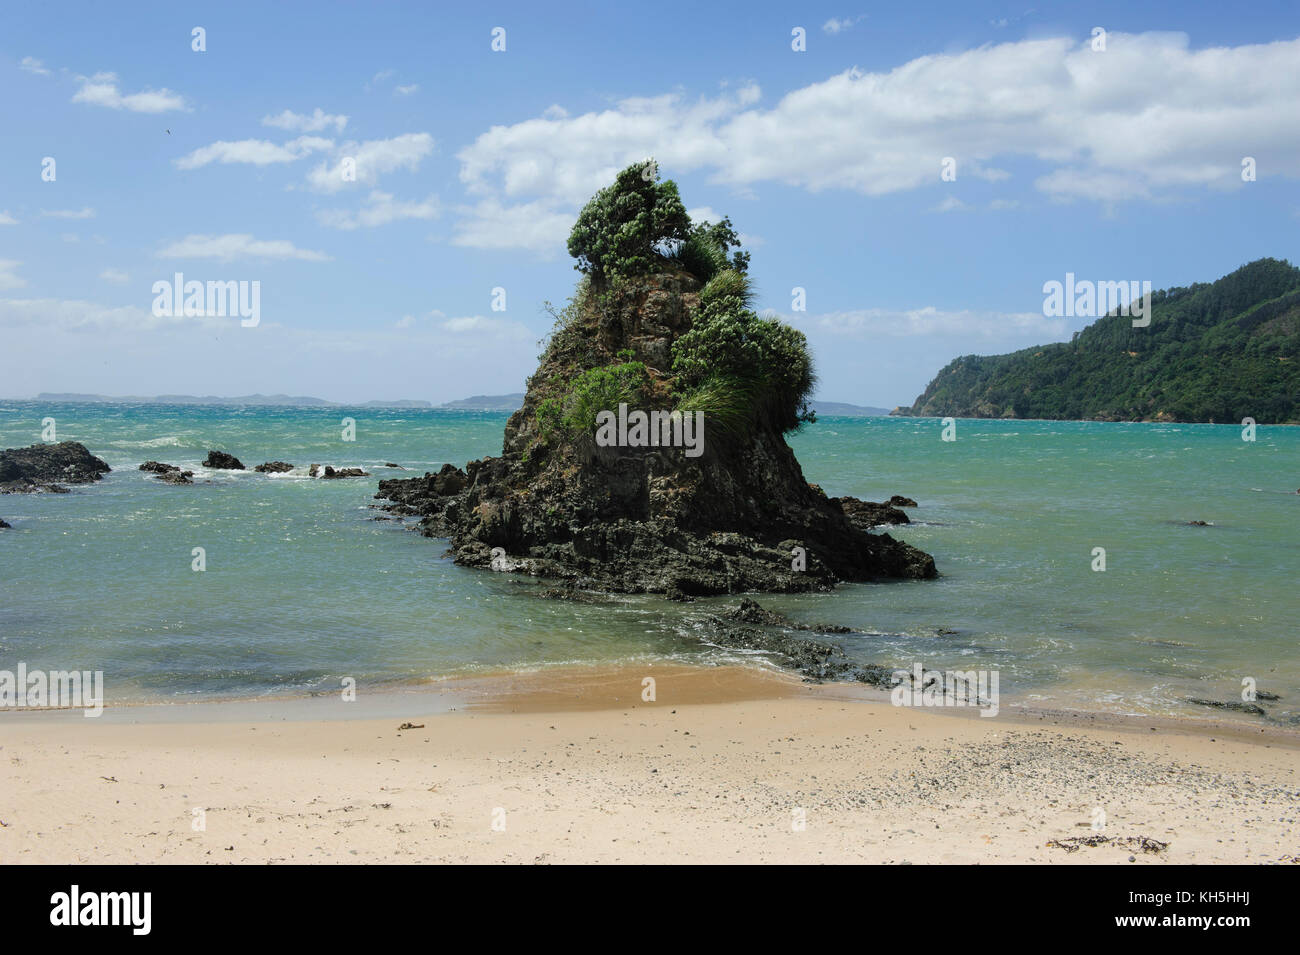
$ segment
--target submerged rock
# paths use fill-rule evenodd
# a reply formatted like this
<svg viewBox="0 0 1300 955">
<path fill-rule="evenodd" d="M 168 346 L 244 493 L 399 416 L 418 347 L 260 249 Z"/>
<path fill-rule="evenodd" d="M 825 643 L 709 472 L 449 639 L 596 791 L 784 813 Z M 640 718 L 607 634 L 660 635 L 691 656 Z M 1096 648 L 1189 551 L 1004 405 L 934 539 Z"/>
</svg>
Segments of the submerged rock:
<svg viewBox="0 0 1300 955">
<path fill-rule="evenodd" d="M 1239 701 L 1224 701 L 1199 698 L 1188 698 L 1186 702 L 1213 708 L 1236 711 L 1259 716 L 1266 716 L 1267 712 L 1264 708 L 1254 703 Z"/>
<path fill-rule="evenodd" d="M 214 450 L 210 450 L 202 465 L 207 468 L 218 469 L 245 470 L 244 465 L 234 456 L 224 452 Z"/>
<path fill-rule="evenodd" d="M 2 519 L 0 519 L 0 529 L 13 527 Z"/>
<path fill-rule="evenodd" d="M 253 469 L 260 473 L 284 473 L 292 470 L 294 465 L 281 461 L 264 462 Z"/>
<path fill-rule="evenodd" d="M 77 442 L 67 441 L 54 444 L 35 444 L 24 448 L 0 450 L 0 493 L 26 493 L 43 491 L 62 493 L 68 490 L 62 485 L 93 483 L 112 470 L 108 464 L 88 451 L 85 446 Z"/>
</svg>

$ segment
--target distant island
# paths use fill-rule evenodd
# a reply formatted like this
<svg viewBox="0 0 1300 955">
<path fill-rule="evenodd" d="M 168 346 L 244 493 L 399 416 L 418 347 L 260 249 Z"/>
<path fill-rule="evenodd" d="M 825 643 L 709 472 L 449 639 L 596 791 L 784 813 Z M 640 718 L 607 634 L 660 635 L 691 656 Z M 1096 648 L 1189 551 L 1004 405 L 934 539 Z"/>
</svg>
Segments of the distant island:
<svg viewBox="0 0 1300 955">
<path fill-rule="evenodd" d="M 446 403 L 438 407 L 446 409 L 481 411 L 495 411 L 514 412 L 522 406 L 525 396 L 522 392 L 503 395 L 478 395 Z"/>
<path fill-rule="evenodd" d="M 817 416 L 843 416 L 850 417 L 873 416 L 886 416 L 891 413 L 891 409 L 867 406 L 860 406 L 847 403 L 813 400 L 810 407 Z"/>
<path fill-rule="evenodd" d="M 1251 263 L 1214 282 L 1153 292 L 1147 327 L 1132 327 L 1133 318 L 1113 312 L 1074 335 L 1072 342 L 1050 344 L 995 356 L 962 356 L 943 368 L 910 408 L 897 408 L 892 414 L 905 416 L 1229 423 L 1249 417 L 1260 423 L 1300 423 L 1300 270 L 1285 261 L 1266 258 Z"/>
</svg>

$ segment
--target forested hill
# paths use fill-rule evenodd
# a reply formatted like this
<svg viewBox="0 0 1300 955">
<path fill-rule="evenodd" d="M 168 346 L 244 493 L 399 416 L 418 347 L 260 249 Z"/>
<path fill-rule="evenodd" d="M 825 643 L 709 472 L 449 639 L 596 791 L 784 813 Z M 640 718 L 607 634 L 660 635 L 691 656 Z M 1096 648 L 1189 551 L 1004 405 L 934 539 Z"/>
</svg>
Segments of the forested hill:
<svg viewBox="0 0 1300 955">
<path fill-rule="evenodd" d="M 1214 282 L 1153 292 L 1149 326 L 1134 328 L 1131 317 L 1113 313 L 1094 322 L 1067 343 L 1056 343 L 996 356 L 963 356 L 949 363 L 936 376 L 911 408 L 896 409 L 895 415 L 1131 421 L 1238 422 L 1248 416 L 1260 423 L 1300 423 L 1300 270 L 1285 261 L 1261 258 Z"/>
</svg>

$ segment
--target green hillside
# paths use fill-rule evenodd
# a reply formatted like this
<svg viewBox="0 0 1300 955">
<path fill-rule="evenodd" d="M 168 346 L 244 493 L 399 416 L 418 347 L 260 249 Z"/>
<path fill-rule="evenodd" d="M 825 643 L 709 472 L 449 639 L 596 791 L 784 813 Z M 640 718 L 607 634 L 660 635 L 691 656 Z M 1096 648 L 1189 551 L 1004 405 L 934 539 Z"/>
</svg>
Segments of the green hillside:
<svg viewBox="0 0 1300 955">
<path fill-rule="evenodd" d="M 1050 344 L 996 356 L 962 356 L 942 368 L 911 409 L 898 409 L 896 415 L 1132 421 L 1237 422 L 1248 416 L 1260 423 L 1300 423 L 1300 270 L 1285 261 L 1261 258 L 1212 283 L 1153 292 L 1150 326 L 1134 329 L 1131 317 L 1111 313 L 1076 334 L 1071 342 Z"/>
</svg>

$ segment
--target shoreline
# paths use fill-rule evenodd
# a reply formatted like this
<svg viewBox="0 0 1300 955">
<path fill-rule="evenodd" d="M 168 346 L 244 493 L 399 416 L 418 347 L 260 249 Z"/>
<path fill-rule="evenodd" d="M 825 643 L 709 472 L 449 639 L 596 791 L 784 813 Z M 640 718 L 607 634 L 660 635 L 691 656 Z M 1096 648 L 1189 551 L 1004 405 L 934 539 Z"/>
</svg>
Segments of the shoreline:
<svg viewBox="0 0 1300 955">
<path fill-rule="evenodd" d="M 342 707 L 336 698 L 123 708 L 92 720 L 75 711 L 26 712 L 0 722 L 0 863 L 372 863 L 785 862 L 1123 864 L 1292 862 L 1299 842 L 1300 734 L 1147 720 L 1126 723 L 1078 714 L 1013 712 L 982 719 L 970 711 L 873 705 L 867 690 L 738 667 L 599 668 L 458 685 L 457 690 L 376 695 Z M 640 699 L 645 674 L 655 676 L 656 701 Z"/>
<path fill-rule="evenodd" d="M 648 661 L 633 663 L 583 664 L 562 663 L 519 670 L 496 670 L 385 684 L 379 689 L 358 685 L 355 700 L 341 706 L 341 690 L 188 700 L 136 700 L 104 704 L 102 715 L 88 720 L 77 707 L 0 707 L 0 732 L 9 723 L 31 723 L 60 718 L 99 723 L 192 723 L 246 721 L 341 721 L 375 719 L 415 711 L 425 714 L 458 712 L 584 712 L 640 705 L 641 679 L 647 676 L 675 679 L 682 702 L 700 704 L 803 698 L 876 706 L 980 722 L 1105 727 L 1121 732 L 1148 732 L 1153 729 L 1195 736 L 1212 736 L 1300 748 L 1300 730 L 1272 723 L 1177 714 L 1146 714 L 1032 705 L 1005 696 L 996 717 L 984 718 L 974 706 L 894 707 L 888 690 L 856 682 L 807 682 L 798 672 L 770 665 L 684 663 L 677 661 Z"/>
</svg>

